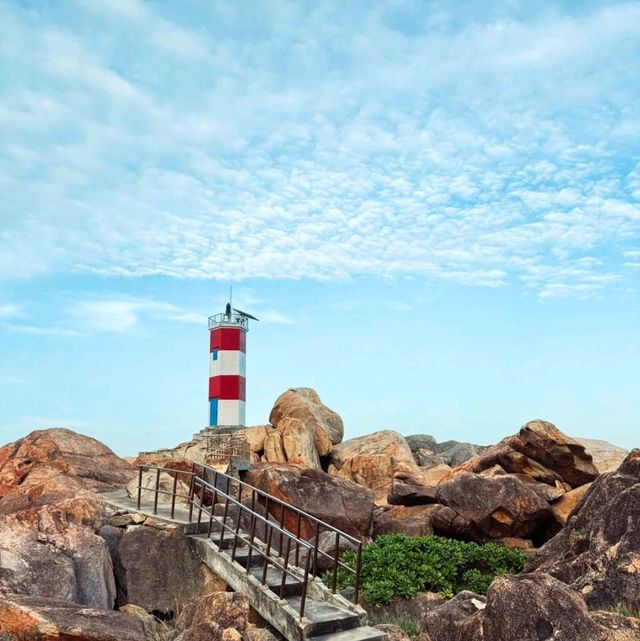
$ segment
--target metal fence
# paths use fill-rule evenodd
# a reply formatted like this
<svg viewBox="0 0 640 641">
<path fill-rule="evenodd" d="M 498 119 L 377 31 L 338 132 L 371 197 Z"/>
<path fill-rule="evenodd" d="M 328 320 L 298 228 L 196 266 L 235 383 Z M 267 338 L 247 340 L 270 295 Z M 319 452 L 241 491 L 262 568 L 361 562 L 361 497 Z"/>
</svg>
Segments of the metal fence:
<svg viewBox="0 0 640 641">
<path fill-rule="evenodd" d="M 337 590 L 338 572 L 340 568 L 351 575 L 354 588 L 354 603 L 359 600 L 362 541 L 300 509 L 240 480 L 204 464 L 193 463 L 191 472 L 148 465 L 139 466 L 137 506 L 141 510 L 142 492 L 153 492 L 153 513 L 157 515 L 159 495 L 170 495 L 170 515 L 174 519 L 177 500 L 188 506 L 188 522 L 197 522 L 198 531 L 206 527 L 206 535 L 222 549 L 227 537 L 234 537 L 230 546 L 232 560 L 236 560 L 238 548 L 247 548 L 246 573 L 251 573 L 253 555 L 259 555 L 263 560 L 261 573 L 258 577 L 262 585 L 266 585 L 268 569 L 272 566 L 283 572 L 278 595 L 283 598 L 288 577 L 301 584 L 300 618 L 304 616 L 309 582 L 325 569 L 329 577 L 329 587 L 334 594 Z M 341 543 L 354 550 L 356 564 L 353 568 L 340 559 Z M 144 487 L 142 483 L 144 471 L 155 471 L 155 483 L 153 487 Z M 171 489 L 161 489 L 162 473 L 172 476 Z M 321 549 L 321 541 L 331 539 L 330 550 Z M 187 492 L 179 492 L 179 481 L 189 488 Z M 310 530 L 314 534 L 306 540 L 303 535 L 303 528 L 307 534 Z"/>
</svg>

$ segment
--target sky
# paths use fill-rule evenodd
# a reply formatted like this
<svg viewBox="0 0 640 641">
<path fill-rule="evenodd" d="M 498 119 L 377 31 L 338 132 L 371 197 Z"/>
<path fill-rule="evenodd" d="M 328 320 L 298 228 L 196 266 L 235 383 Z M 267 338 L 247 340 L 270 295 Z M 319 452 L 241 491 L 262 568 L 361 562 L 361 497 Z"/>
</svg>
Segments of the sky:
<svg viewBox="0 0 640 641">
<path fill-rule="evenodd" d="M 640 445 L 640 2 L 419 1 L 321 2 L 166 0 L 0 0 L 0 445 L 36 429 L 61 425 L 98 438 L 123 456 L 184 441 L 207 423 L 208 316 L 222 311 L 232 285 L 235 305 L 260 318 L 249 327 L 247 362 L 247 423 L 266 423 L 275 398 L 289 387 L 311 386 L 345 421 L 345 439 L 383 429 L 488 444 L 515 432 L 527 420 L 543 417 L 570 435 L 605 439 L 627 448 Z"/>
</svg>

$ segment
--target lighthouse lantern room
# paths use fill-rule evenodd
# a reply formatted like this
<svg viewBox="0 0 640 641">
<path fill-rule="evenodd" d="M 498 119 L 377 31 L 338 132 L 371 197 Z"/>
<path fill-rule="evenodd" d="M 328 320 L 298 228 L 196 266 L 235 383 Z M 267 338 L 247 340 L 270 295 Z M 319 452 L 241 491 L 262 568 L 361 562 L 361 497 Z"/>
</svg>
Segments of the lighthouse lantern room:
<svg viewBox="0 0 640 641">
<path fill-rule="evenodd" d="M 249 319 L 257 320 L 254 316 L 233 308 L 228 302 L 225 312 L 209 317 L 210 346 L 209 371 L 209 427 L 232 428 L 245 426 L 246 378 L 246 337 Z"/>
</svg>

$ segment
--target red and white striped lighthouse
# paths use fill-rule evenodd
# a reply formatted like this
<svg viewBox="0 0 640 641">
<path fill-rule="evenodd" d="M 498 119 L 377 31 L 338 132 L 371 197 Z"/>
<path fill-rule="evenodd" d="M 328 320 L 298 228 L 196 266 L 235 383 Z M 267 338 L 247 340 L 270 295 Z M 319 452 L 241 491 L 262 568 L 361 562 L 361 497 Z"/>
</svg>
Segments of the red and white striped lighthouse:
<svg viewBox="0 0 640 641">
<path fill-rule="evenodd" d="M 249 318 L 256 320 L 253 316 L 232 308 L 228 302 L 224 313 L 217 314 L 209 318 L 210 344 L 209 405 L 209 423 L 211 427 L 221 426 L 232 427 L 245 425 L 246 379 L 246 336 Z"/>
</svg>

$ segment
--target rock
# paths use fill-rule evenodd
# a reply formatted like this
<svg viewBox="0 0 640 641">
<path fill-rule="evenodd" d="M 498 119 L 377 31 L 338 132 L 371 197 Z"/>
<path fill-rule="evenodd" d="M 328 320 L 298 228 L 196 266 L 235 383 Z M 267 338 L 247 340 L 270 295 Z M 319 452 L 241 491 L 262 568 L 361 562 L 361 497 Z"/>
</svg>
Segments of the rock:
<svg viewBox="0 0 640 641">
<path fill-rule="evenodd" d="M 425 449 L 420 449 L 415 452 L 413 452 L 413 456 L 416 463 L 421 467 L 430 468 L 436 466 L 445 465 L 444 460 L 438 455 L 429 450 Z"/>
<path fill-rule="evenodd" d="M 374 626 L 379 630 L 385 633 L 388 641 L 409 641 L 410 637 L 406 634 L 400 626 L 392 624 L 379 624 Z"/>
<path fill-rule="evenodd" d="M 168 529 L 158 529 L 143 525 L 128 528 L 121 536 L 114 557 L 114 564 L 118 586 L 119 606 L 128 603 L 140 606 L 148 612 L 165 615 L 170 615 L 182 604 L 193 600 L 204 593 L 225 586 L 192 552 L 184 533 L 180 528 Z"/>
<path fill-rule="evenodd" d="M 156 484 L 161 492 L 158 493 L 158 503 L 163 504 L 170 504 L 172 500 L 172 493 L 174 489 L 174 481 L 176 484 L 176 504 L 184 504 L 189 501 L 185 498 L 189 493 L 189 487 L 180 480 L 176 481 L 174 476 L 166 472 L 162 472 L 158 476 L 156 471 L 151 470 L 143 472 L 141 484 L 138 475 L 129 482 L 126 489 L 130 498 L 137 500 L 139 482 L 142 488 L 141 497 L 142 503 L 154 503 Z"/>
<path fill-rule="evenodd" d="M 74 497 L 83 491 L 106 492 L 126 485 L 135 472 L 131 465 L 118 457 L 108 448 L 94 439 L 63 428 L 54 428 L 36 431 L 17 441 L 0 448 L 0 515 L 35 507 Z"/>
<path fill-rule="evenodd" d="M 545 572 L 570 585 L 583 595 L 589 607 L 593 609 L 613 608 L 619 603 L 640 606 L 640 495 L 640 448 L 631 451 L 617 470 L 605 474 L 596 479 L 576 507 L 565 528 L 543 546 L 528 561 L 526 571 Z"/>
<path fill-rule="evenodd" d="M 415 464 L 411 451 L 403 437 L 395 431 L 385 430 L 368 435 L 351 439 L 334 447 L 331 453 L 331 466 L 328 471 L 339 478 L 347 479 L 373 490 L 376 494 L 376 502 L 384 504 L 396 472 L 409 472 L 416 476 L 421 477 L 420 468 Z"/>
<path fill-rule="evenodd" d="M 269 421 L 275 428 L 283 418 L 296 418 L 300 420 L 313 432 L 316 448 L 320 456 L 326 456 L 331 450 L 331 446 L 341 442 L 344 434 L 343 422 L 339 415 L 324 405 L 315 391 L 309 388 L 292 388 L 283 393 L 276 401 L 270 414 Z"/>
<path fill-rule="evenodd" d="M 246 630 L 250 612 L 248 596 L 233 592 L 214 592 L 203 596 L 192 602 L 186 603 L 178 618 L 177 628 L 183 632 L 177 638 L 183 641 L 238 641 L 242 639 L 241 633 Z"/>
<path fill-rule="evenodd" d="M 554 517 L 561 526 L 565 526 L 569 517 L 576 507 L 585 496 L 592 484 L 589 483 L 574 489 L 562 495 L 552 506 L 552 513 Z"/>
<path fill-rule="evenodd" d="M 548 575 L 541 573 L 516 577 L 505 575 L 495 578 L 487 592 L 487 601 L 483 619 L 484 641 L 544 641 L 558 639 L 589 641 L 606 641 L 609 637 L 608 630 L 592 619 L 581 596 L 559 581 Z"/>
<path fill-rule="evenodd" d="M 386 534 L 402 533 L 411 536 L 421 536 L 433 534 L 432 518 L 434 512 L 443 509 L 442 506 L 434 505 L 417 505 L 412 507 L 400 506 L 395 506 L 385 510 L 379 510 L 374 517 L 374 528 L 373 532 L 374 536 Z"/>
<path fill-rule="evenodd" d="M 435 486 L 418 487 L 411 495 L 407 489 L 402 495 L 396 486 L 389 497 L 390 502 L 402 501 L 409 505 L 435 503 L 449 508 L 455 512 L 455 519 L 449 519 L 449 524 L 440 522 L 438 533 L 448 536 L 457 536 L 478 541 L 508 537 L 527 537 L 549 516 L 550 510 L 548 503 L 540 498 L 528 483 L 524 483 L 512 475 L 485 477 L 478 474 L 467 474 Z M 450 531 L 442 529 L 451 527 Z"/>
<path fill-rule="evenodd" d="M 124 613 L 110 610 L 89 608 L 84 605 L 49 598 L 0 593 L 0 635 L 7 634 L 20 641 L 70 641 L 74 639 L 81 641 L 144 641 L 147 637 L 144 623 L 140 618 Z"/>
<path fill-rule="evenodd" d="M 448 465 L 442 464 L 433 466 L 427 469 L 422 469 L 421 480 L 424 485 L 436 485 L 447 479 L 451 478 L 452 468 Z"/>
<path fill-rule="evenodd" d="M 436 496 L 437 488 L 437 484 L 427 485 L 423 482 L 423 477 L 412 472 L 407 472 L 399 471 L 394 474 L 391 487 L 387 499 L 389 504 L 407 506 L 422 505 L 437 502 Z"/>
<path fill-rule="evenodd" d="M 269 630 L 265 628 L 249 628 L 243 633 L 243 637 L 244 641 L 281 641 L 281 637 L 277 637 L 274 633 Z"/>
<path fill-rule="evenodd" d="M 336 545 L 336 537 L 335 533 L 328 531 L 320 533 L 318 548 L 320 552 L 330 556 L 330 558 L 321 554 L 318 557 L 317 571 L 321 573 L 334 568 L 334 565 L 331 559 L 335 559 Z M 296 561 L 296 552 L 293 548 L 288 558 L 290 563 L 304 569 L 306 564 L 306 559 L 308 551 L 303 548 L 299 548 Z M 355 550 L 355 545 L 350 541 L 342 537 L 338 537 L 338 556 L 341 556 L 346 550 Z M 309 540 L 315 544 L 315 536 Z"/>
<path fill-rule="evenodd" d="M 275 463 L 286 463 L 287 459 L 282 440 L 282 435 L 279 431 L 272 429 L 267 432 L 265 440 L 263 457 L 266 462 Z"/>
<path fill-rule="evenodd" d="M 273 464 L 262 463 L 254 466 L 247 472 L 243 473 L 243 480 L 269 493 L 293 506 L 297 507 L 353 536 L 367 536 L 371 534 L 373 519 L 373 493 L 352 482 L 336 478 L 318 470 Z M 315 535 L 315 527 L 303 520 L 301 532 L 307 540 Z M 286 514 L 285 526 L 293 532 L 297 531 L 294 514 Z M 279 517 L 279 512 L 275 507 L 274 515 Z"/>
<path fill-rule="evenodd" d="M 585 451 L 591 456 L 594 464 L 600 474 L 616 470 L 625 458 L 629 451 L 602 440 L 583 438 L 575 438 L 576 441 L 585 447 Z"/>
<path fill-rule="evenodd" d="M 445 464 L 454 467 L 461 464 L 471 458 L 479 454 L 479 453 L 486 448 L 468 443 L 463 443 L 455 442 L 447 447 L 443 448 L 442 445 L 437 449 L 437 453 L 443 462 Z"/>
<path fill-rule="evenodd" d="M 433 641 L 477 641 L 484 638 L 482 634 L 482 616 L 486 601 L 485 597 L 464 590 L 443 604 L 426 612 L 421 620 L 423 630 L 427 632 Z"/>
<path fill-rule="evenodd" d="M 248 443 L 250 452 L 253 453 L 260 453 L 264 448 L 264 444 L 267 434 L 267 430 L 272 426 L 260 425 L 240 430 L 237 435 L 244 437 Z"/>
<path fill-rule="evenodd" d="M 87 606 L 109 609 L 115 603 L 116 591 L 111 558 L 105 541 L 92 530 L 96 522 L 101 520 L 100 507 L 93 499 L 79 498 L 0 517 L 0 591 L 47 597 L 52 595 Z"/>
<path fill-rule="evenodd" d="M 120 607 L 118 610 L 123 613 L 138 618 L 142 623 L 145 634 L 145 638 L 157 638 L 157 633 L 159 621 L 152 615 L 148 613 L 141 607 L 131 604 L 127 604 Z"/>
<path fill-rule="evenodd" d="M 526 475 L 539 482 L 557 486 L 564 490 L 581 486 L 594 480 L 598 475 L 598 471 L 582 445 L 562 433 L 551 423 L 539 420 L 529 422 L 522 427 L 517 435 L 506 438 L 496 445 L 488 448 L 479 455 L 467 461 L 456 468 L 453 473 L 480 472 L 497 465 L 501 466 L 506 472 Z"/>
<path fill-rule="evenodd" d="M 386 604 L 374 606 L 372 606 L 363 601 L 363 606 L 367 611 L 372 620 L 382 620 L 407 619 L 415 622 L 420 625 L 426 614 L 447 602 L 447 599 L 442 594 L 434 592 L 420 592 L 415 597 L 408 599 L 399 597 Z"/>
<path fill-rule="evenodd" d="M 436 439 L 433 436 L 424 434 L 419 434 L 417 435 L 412 435 L 405 437 L 406 442 L 412 452 L 416 452 L 422 449 L 434 452 L 436 451 L 437 443 Z"/>
<path fill-rule="evenodd" d="M 317 469 L 321 469 L 319 457 L 314 441 L 314 435 L 300 419 L 287 417 L 278 422 L 277 429 L 282 435 L 282 441 L 287 463 Z"/>
</svg>

